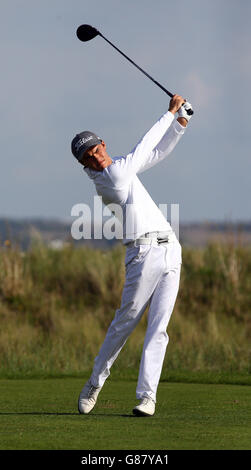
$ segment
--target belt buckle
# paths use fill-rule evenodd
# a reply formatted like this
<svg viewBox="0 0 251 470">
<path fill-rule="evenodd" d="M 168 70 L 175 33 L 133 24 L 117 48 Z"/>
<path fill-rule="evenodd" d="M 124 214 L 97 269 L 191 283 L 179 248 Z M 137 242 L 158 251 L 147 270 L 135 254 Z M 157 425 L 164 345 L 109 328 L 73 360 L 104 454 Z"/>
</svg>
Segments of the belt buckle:
<svg viewBox="0 0 251 470">
<path fill-rule="evenodd" d="M 163 243 L 169 243 L 170 241 L 169 235 L 167 235 L 166 238 L 162 239 L 160 239 L 162 238 L 158 239 L 158 244 L 161 245 Z"/>
</svg>

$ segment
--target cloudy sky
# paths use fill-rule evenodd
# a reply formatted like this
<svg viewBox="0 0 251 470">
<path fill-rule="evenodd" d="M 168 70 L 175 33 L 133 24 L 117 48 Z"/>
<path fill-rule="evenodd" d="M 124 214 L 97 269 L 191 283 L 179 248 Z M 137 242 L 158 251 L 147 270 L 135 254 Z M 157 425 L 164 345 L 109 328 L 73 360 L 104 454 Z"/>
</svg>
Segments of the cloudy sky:
<svg viewBox="0 0 251 470">
<path fill-rule="evenodd" d="M 250 53 L 251 35 L 251 0 L 155 0 L 73 0 L 1 0 L 0 33 L 1 76 L 0 95 L 1 128 L 0 217 L 30 217 L 69 218 L 73 204 L 82 203 L 93 205 L 94 187 L 71 154 L 70 145 L 73 135 L 82 130 L 93 130 L 104 138 L 111 156 L 127 154 L 142 136 L 168 108 L 169 97 L 99 37 L 88 43 L 80 43 L 74 33 L 81 23 L 92 24 L 157 80 L 174 93 L 179 93 L 191 102 L 195 111 L 185 135 L 170 158 L 139 176 L 157 203 L 180 204 L 180 221 L 225 221 L 250 220 L 250 161 L 251 57 Z"/>
</svg>

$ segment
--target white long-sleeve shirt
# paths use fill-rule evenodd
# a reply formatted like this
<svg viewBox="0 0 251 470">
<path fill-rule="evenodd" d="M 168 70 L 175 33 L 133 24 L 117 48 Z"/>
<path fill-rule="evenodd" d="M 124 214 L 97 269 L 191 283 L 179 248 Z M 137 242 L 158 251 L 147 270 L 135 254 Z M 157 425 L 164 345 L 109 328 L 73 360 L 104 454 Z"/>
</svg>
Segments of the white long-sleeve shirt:
<svg viewBox="0 0 251 470">
<path fill-rule="evenodd" d="M 121 208 L 121 213 L 123 228 L 123 243 L 125 244 L 136 239 L 148 232 L 161 231 L 167 231 L 171 230 L 171 226 L 153 200 L 139 179 L 137 174 L 148 169 L 163 160 L 174 148 L 184 133 L 185 129 L 174 117 L 172 113 L 167 111 L 143 137 L 131 152 L 127 156 L 116 157 L 112 159 L 112 163 L 102 171 L 97 171 L 87 168 L 84 169 L 88 176 L 93 180 L 98 195 L 102 197 L 102 200 L 105 205 L 112 204 L 118 204 Z M 117 217 L 119 213 L 115 211 Z"/>
</svg>

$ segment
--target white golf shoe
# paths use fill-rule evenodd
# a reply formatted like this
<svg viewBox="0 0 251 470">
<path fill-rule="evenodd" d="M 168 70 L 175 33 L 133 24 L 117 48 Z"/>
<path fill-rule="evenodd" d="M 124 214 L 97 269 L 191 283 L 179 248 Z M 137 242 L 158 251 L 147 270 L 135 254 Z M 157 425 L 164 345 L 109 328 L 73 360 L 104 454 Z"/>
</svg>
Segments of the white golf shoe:
<svg viewBox="0 0 251 470">
<path fill-rule="evenodd" d="M 148 397 L 143 397 L 139 405 L 138 405 L 133 409 L 133 413 L 137 416 L 150 416 L 154 415 L 155 411 L 155 401 Z"/>
<path fill-rule="evenodd" d="M 78 401 L 78 410 L 80 414 L 87 414 L 92 410 L 96 403 L 98 395 L 102 387 L 95 387 L 91 384 L 90 379 L 89 379 L 84 386 L 81 392 L 80 393 Z"/>
</svg>

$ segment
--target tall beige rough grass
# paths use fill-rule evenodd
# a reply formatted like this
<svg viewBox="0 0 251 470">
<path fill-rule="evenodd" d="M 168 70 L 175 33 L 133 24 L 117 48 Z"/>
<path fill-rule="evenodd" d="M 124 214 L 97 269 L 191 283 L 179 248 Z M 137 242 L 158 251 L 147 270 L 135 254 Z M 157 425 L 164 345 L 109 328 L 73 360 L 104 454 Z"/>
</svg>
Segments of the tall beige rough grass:
<svg viewBox="0 0 251 470">
<path fill-rule="evenodd" d="M 38 243 L 30 251 L 23 253 L 17 249 L 9 247 L 0 251 L 0 371 L 31 373 L 35 371 L 59 373 L 63 372 L 74 373 L 89 370 L 104 338 L 108 326 L 120 304 L 124 278 L 124 247 L 118 246 L 110 251 L 95 250 L 88 248 L 74 248 L 70 246 L 60 250 L 50 249 Z M 170 339 L 164 367 L 168 369 L 250 371 L 251 307 L 251 248 L 230 244 L 214 243 L 203 249 L 184 248 L 180 291 L 168 329 Z M 147 320 L 147 312 L 129 339 L 116 363 L 117 368 L 138 368 Z"/>
</svg>

